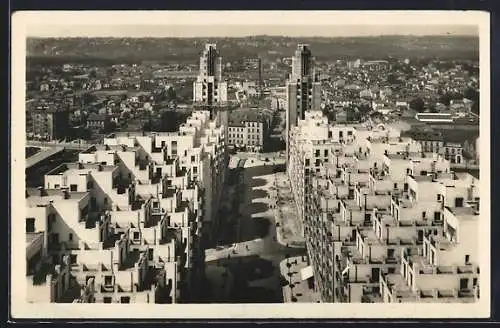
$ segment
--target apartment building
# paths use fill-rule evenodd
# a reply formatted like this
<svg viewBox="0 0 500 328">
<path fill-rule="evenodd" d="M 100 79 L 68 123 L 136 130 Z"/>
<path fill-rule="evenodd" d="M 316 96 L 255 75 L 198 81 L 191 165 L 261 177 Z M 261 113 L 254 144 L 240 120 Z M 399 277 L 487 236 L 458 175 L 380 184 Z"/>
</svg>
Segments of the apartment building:
<svg viewBox="0 0 500 328">
<path fill-rule="evenodd" d="M 289 136 L 289 145 L 290 157 L 287 166 L 287 173 L 291 183 L 291 188 L 296 204 L 299 217 L 303 218 L 305 209 L 305 196 L 308 191 L 307 186 L 307 178 L 312 174 L 319 172 L 321 165 L 330 161 L 332 155 L 340 151 L 344 143 L 351 144 L 355 139 L 355 132 L 354 128 L 346 126 L 331 126 L 326 118 L 321 111 L 311 111 L 305 113 L 305 120 L 298 120 L 298 126 L 291 128 Z"/>
<path fill-rule="evenodd" d="M 29 123 L 28 127 L 31 128 L 27 132 L 30 136 L 44 140 L 55 140 L 64 138 L 68 135 L 69 121 L 69 112 L 67 108 L 61 107 L 56 107 L 56 105 L 41 105 L 27 111 L 26 115 L 29 116 Z"/>
<path fill-rule="evenodd" d="M 244 148 L 249 151 L 256 152 L 262 151 L 265 147 L 268 136 L 269 122 L 268 114 L 257 109 L 237 109 L 228 113 L 229 117 L 228 128 L 228 144 L 240 148 Z"/>
<path fill-rule="evenodd" d="M 196 103 L 201 103 L 210 106 L 223 104 L 227 102 L 227 83 L 222 80 L 222 58 L 216 48 L 216 44 L 206 44 L 205 48 L 200 57 L 199 75 L 194 83 L 193 81 L 193 101 Z"/>
<path fill-rule="evenodd" d="M 309 263 L 312 268 L 315 288 L 324 302 L 380 302 L 396 300 L 395 286 L 403 286 L 400 290 L 419 290 L 420 287 L 404 287 L 400 282 L 408 278 L 408 269 L 403 268 L 407 254 L 424 254 L 423 245 L 431 240 L 450 240 L 456 233 L 457 220 L 452 219 L 452 213 L 471 213 L 479 204 L 478 182 L 470 175 L 451 172 L 449 161 L 439 154 L 423 152 L 421 144 L 409 138 L 400 137 L 399 131 L 380 126 L 375 127 L 357 126 L 332 126 L 318 114 L 314 119 L 311 114 L 292 131 L 291 154 L 298 160 L 291 161 L 288 168 L 294 197 L 298 208 L 302 213 Z M 447 269 L 450 274 L 458 275 L 455 288 L 454 297 L 448 297 L 452 302 L 471 301 L 478 295 L 476 262 L 472 267 L 475 275 L 468 271 L 468 280 L 458 274 L 466 269 Z M 461 250 L 453 251 L 456 265 L 461 266 L 461 257 L 473 264 L 478 238 L 477 234 L 472 233 L 462 239 Z M 306 172 L 306 155 L 311 153 L 311 144 L 329 145 L 329 157 L 318 159 L 318 165 Z M 347 127 L 351 129 L 342 133 L 342 137 L 351 136 L 348 141 L 341 141 L 339 130 Z M 413 293 L 401 302 L 418 299 Z M 438 298 L 439 292 L 434 291 L 434 301 L 439 302 Z M 320 136 L 324 141 L 317 142 L 313 135 Z M 322 127 L 322 134 L 313 130 Z M 307 132 L 300 130 L 302 126 L 307 127 Z M 448 260 L 443 260 L 445 266 Z"/>
<path fill-rule="evenodd" d="M 172 303 L 185 302 L 202 290 L 204 270 L 204 249 L 213 229 L 217 227 L 216 221 L 227 165 L 223 127 L 210 120 L 208 111 L 193 113 L 176 133 L 112 135 L 105 139 L 103 145 L 94 146 L 79 154 L 79 163 L 65 163 L 46 174 L 44 184 L 36 194 L 27 195 L 28 216 L 26 220 L 28 276 L 28 299 L 32 301 L 61 302 L 144 303 Z"/>
<path fill-rule="evenodd" d="M 438 154 L 424 153 L 420 144 L 383 127 L 369 128 L 356 125 L 353 143 L 344 143 L 340 149 L 332 153 L 328 161 L 323 161 L 307 181 L 308 191 L 303 198 L 295 192 L 296 202 L 305 208 L 304 227 L 308 256 L 313 272 L 315 288 L 324 302 L 394 302 L 427 301 L 471 302 L 477 299 L 479 294 L 477 255 L 477 212 L 479 201 L 478 181 L 468 174 L 460 174 L 450 171 L 450 162 Z M 457 234 L 459 224 L 470 232 L 466 237 Z M 438 252 L 441 268 L 437 269 Z M 422 269 L 417 269 L 416 263 L 422 263 Z M 441 276 L 433 279 L 432 274 Z M 448 281 L 440 285 L 440 280 Z M 437 246 L 440 241 L 444 247 Z"/>
<path fill-rule="evenodd" d="M 443 190 L 449 190 L 451 181 L 455 181 L 462 191 L 458 193 L 454 189 L 451 195 L 441 196 L 443 207 L 442 212 L 443 228 L 441 233 L 428 231 L 423 234 L 421 246 L 416 250 L 401 250 L 399 254 L 401 267 L 398 273 L 392 273 L 380 272 L 380 294 L 383 302 L 424 302 L 447 303 L 454 302 L 467 303 L 476 301 L 480 298 L 479 285 L 479 276 L 480 272 L 478 255 L 479 241 L 479 200 L 475 185 L 476 181 L 466 181 L 474 179 L 470 176 L 460 177 L 455 177 L 442 182 Z M 462 193 L 465 188 L 466 194 Z"/>
<path fill-rule="evenodd" d="M 304 44 L 299 44 L 292 59 L 292 71 L 287 82 L 287 100 L 286 121 L 287 161 L 290 157 L 289 144 L 289 134 L 292 128 L 297 125 L 298 120 L 303 120 L 305 117 L 305 112 L 310 111 L 320 110 L 321 100 L 321 84 L 317 78 L 314 68 L 314 62 L 309 46 Z"/>
</svg>

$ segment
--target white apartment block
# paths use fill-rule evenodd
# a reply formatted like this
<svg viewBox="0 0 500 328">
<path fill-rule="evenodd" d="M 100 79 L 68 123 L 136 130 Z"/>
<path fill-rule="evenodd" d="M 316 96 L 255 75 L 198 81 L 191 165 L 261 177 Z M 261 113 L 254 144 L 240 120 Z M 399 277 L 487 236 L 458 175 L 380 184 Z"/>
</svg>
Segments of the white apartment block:
<svg viewBox="0 0 500 328">
<path fill-rule="evenodd" d="M 408 138 L 399 137 L 398 131 L 379 126 L 372 128 L 361 126 L 332 126 L 318 113 L 308 115 L 291 133 L 291 153 L 288 171 L 296 204 L 302 216 L 309 260 L 314 274 L 315 288 L 325 302 L 473 302 L 479 298 L 478 232 L 479 182 L 470 175 L 454 173 L 450 169 L 450 162 L 438 154 L 424 153 L 420 144 Z"/>
<path fill-rule="evenodd" d="M 209 111 L 194 112 L 176 133 L 153 133 L 148 135 L 116 134 L 105 139 L 103 145 L 95 146 L 79 154 L 79 162 L 63 164 L 46 174 L 44 185 L 36 194 L 26 196 L 28 212 L 26 221 L 27 245 L 28 300 L 34 302 L 166 303 L 186 302 L 195 291 L 200 290 L 204 271 L 204 244 L 210 240 L 213 229 L 217 229 L 217 215 L 226 173 L 228 157 L 225 148 L 225 128 L 209 120 Z"/>
<path fill-rule="evenodd" d="M 227 102 L 227 82 L 222 81 L 222 59 L 220 56 L 215 44 L 206 44 L 203 52 L 200 57 L 200 63 L 199 74 L 195 82 L 193 82 L 193 101 L 196 103 L 202 103 L 207 105 L 224 104 Z"/>
</svg>

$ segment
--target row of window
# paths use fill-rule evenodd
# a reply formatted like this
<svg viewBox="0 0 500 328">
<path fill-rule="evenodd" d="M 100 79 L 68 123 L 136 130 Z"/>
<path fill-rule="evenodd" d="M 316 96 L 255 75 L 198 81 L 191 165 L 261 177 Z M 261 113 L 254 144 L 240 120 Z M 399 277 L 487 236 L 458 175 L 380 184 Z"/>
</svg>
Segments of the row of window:
<svg viewBox="0 0 500 328">
<path fill-rule="evenodd" d="M 245 128 L 229 127 L 229 131 L 243 132 Z M 260 128 L 249 128 L 249 132 L 254 133 L 252 132 L 260 133 Z"/>
<path fill-rule="evenodd" d="M 236 134 L 236 133 L 234 134 L 230 133 L 229 136 L 229 138 L 244 138 L 244 135 L 242 134 Z M 248 135 L 248 139 L 254 139 L 259 140 L 259 135 L 254 135 L 250 134 L 252 135 Z"/>
<path fill-rule="evenodd" d="M 243 144 L 243 141 L 240 139 L 230 139 L 229 142 L 231 144 Z M 261 145 L 259 141 L 257 139 L 256 141 L 252 140 L 248 140 L 247 144 L 250 145 L 254 145 L 256 146 Z"/>
</svg>

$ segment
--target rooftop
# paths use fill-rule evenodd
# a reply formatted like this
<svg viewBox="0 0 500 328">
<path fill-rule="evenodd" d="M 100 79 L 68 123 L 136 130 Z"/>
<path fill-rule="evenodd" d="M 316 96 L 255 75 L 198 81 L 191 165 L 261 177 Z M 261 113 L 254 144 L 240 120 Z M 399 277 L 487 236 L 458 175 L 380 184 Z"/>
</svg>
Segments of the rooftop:
<svg viewBox="0 0 500 328">
<path fill-rule="evenodd" d="M 117 169 L 117 167 L 109 165 L 105 165 L 92 163 L 91 164 L 87 163 L 83 164 L 84 163 L 64 163 L 55 168 L 47 173 L 47 175 L 60 175 L 66 172 L 70 173 L 79 174 L 86 174 L 90 171 L 102 171 L 111 172 Z"/>
<path fill-rule="evenodd" d="M 68 192 L 68 198 L 65 199 L 65 197 L 62 191 L 57 189 L 52 190 L 44 190 L 44 194 L 45 195 L 41 196 L 39 190 L 37 194 L 31 194 L 26 198 L 27 206 L 30 207 L 43 206 L 47 205 L 52 201 L 58 201 L 62 200 L 69 201 L 79 201 L 89 194 L 89 192 Z"/>
</svg>

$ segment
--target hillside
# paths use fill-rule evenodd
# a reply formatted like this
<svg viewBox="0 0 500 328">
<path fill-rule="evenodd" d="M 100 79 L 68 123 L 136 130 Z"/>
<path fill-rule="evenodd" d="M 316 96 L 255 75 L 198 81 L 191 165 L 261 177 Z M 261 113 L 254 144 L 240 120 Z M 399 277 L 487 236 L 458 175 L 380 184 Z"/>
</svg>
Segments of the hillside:
<svg viewBox="0 0 500 328">
<path fill-rule="evenodd" d="M 309 43 L 315 56 L 320 60 L 331 60 L 355 58 L 359 57 L 367 59 L 394 57 L 406 57 L 411 58 L 434 57 L 445 59 L 466 59 L 477 60 L 479 49 L 479 39 L 471 36 L 395 36 L 332 38 L 317 37 L 301 38 L 262 36 L 241 38 L 215 38 L 211 39 L 201 38 L 50 38 L 31 38 L 27 40 L 27 54 L 29 59 L 85 61 L 102 60 L 133 62 L 146 60 L 190 62 L 197 59 L 205 42 L 216 42 L 224 58 L 231 60 L 259 55 L 271 60 L 292 55 L 297 43 Z"/>
</svg>

